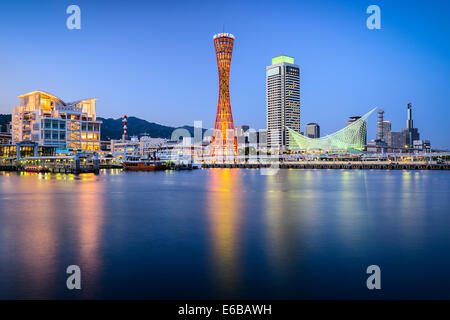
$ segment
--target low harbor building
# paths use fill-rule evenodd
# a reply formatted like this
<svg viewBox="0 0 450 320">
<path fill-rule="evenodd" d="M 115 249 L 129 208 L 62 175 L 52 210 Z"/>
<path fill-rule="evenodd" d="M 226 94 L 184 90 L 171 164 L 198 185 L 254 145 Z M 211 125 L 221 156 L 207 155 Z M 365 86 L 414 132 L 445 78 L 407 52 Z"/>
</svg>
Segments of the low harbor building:
<svg viewBox="0 0 450 320">
<path fill-rule="evenodd" d="M 413 148 L 415 151 L 416 152 L 431 152 L 431 145 L 429 140 L 414 140 L 413 143 Z"/>
<path fill-rule="evenodd" d="M 11 144 L 11 142 L 12 138 L 10 133 L 0 133 L 0 144 Z"/>
</svg>

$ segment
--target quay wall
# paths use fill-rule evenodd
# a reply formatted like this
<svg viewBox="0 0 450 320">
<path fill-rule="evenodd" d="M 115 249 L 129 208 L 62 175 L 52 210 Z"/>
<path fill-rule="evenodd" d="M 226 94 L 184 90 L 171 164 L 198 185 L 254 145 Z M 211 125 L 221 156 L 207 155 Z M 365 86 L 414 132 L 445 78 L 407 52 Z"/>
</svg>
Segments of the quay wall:
<svg viewBox="0 0 450 320">
<path fill-rule="evenodd" d="M 0 171 L 18 171 L 18 167 L 14 165 L 0 165 Z"/>
<path fill-rule="evenodd" d="M 418 163 L 411 162 L 399 163 L 378 163 L 374 162 L 366 163 L 362 162 L 348 163 L 319 162 L 321 163 L 313 162 L 292 163 L 286 162 L 284 163 L 272 163 L 274 164 L 266 163 L 262 164 L 240 163 L 230 164 L 224 163 L 202 164 L 202 168 L 264 168 L 277 167 L 281 169 L 364 169 L 399 170 L 450 170 L 450 164 L 440 164 Z"/>
</svg>

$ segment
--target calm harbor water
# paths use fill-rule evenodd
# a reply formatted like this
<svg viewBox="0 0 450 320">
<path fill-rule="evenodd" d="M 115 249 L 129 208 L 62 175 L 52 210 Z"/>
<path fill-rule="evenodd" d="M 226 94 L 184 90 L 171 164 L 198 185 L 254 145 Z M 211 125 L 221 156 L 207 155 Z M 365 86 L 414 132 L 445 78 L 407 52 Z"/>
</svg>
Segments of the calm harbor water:
<svg viewBox="0 0 450 320">
<path fill-rule="evenodd" d="M 304 298 L 308 299 L 367 298 L 450 298 L 450 173 L 443 171 L 421 171 L 281 170 L 274 176 L 261 175 L 259 170 L 225 169 L 206 169 L 197 171 L 128 173 L 117 170 L 102 171 L 99 175 L 72 175 L 0 173 L 0 298 L 76 299 L 87 298 L 165 298 L 173 299 L 206 298 Z M 75 264 L 82 269 L 82 291 L 66 290 L 66 267 Z M 366 268 L 373 264 L 381 266 L 382 290 L 370 292 L 366 287 Z"/>
</svg>

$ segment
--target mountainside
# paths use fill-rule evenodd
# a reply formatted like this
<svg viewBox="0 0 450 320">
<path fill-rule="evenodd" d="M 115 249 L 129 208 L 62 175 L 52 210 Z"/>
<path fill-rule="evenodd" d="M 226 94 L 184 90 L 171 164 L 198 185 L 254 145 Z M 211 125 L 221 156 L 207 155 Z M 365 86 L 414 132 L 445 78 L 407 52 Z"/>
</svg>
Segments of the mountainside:
<svg viewBox="0 0 450 320">
<path fill-rule="evenodd" d="M 0 132 L 6 132 L 6 128 L 7 124 L 9 124 L 11 120 L 11 115 L 9 114 L 0 114 Z"/>
<path fill-rule="evenodd" d="M 128 117 L 128 135 L 130 136 L 143 134 L 145 133 L 152 137 L 159 138 L 171 138 L 172 133 L 176 128 L 174 127 L 166 126 L 155 123 L 149 122 L 145 120 L 134 117 Z M 123 127 L 122 118 L 118 119 L 114 119 L 110 118 L 108 119 L 97 117 L 97 119 L 103 122 L 101 129 L 101 140 L 117 139 L 121 139 L 123 131 Z M 10 123 L 11 119 L 11 114 L 0 114 L 0 132 L 6 132 L 6 125 Z M 191 126 L 184 126 L 180 128 L 188 130 L 192 137 L 195 129 Z"/>
<path fill-rule="evenodd" d="M 174 127 L 166 126 L 155 123 L 149 122 L 145 120 L 134 117 L 128 117 L 127 132 L 128 136 L 143 134 L 145 133 L 152 137 L 159 138 L 171 138 L 172 133 L 176 128 Z M 116 119 L 111 118 L 107 119 L 99 117 L 96 119 L 103 122 L 101 128 L 101 140 L 120 139 L 123 133 L 123 127 L 122 118 Z M 190 126 L 183 126 L 182 128 L 188 130 L 192 137 L 194 132 L 194 127 Z"/>
</svg>

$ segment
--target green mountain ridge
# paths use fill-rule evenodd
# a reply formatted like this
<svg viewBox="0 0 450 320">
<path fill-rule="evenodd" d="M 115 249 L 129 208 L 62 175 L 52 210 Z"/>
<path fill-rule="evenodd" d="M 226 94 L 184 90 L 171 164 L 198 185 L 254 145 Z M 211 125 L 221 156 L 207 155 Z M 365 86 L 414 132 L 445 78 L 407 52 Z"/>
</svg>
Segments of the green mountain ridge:
<svg viewBox="0 0 450 320">
<path fill-rule="evenodd" d="M 192 137 L 194 133 L 194 127 L 190 126 L 175 127 L 167 126 L 151 122 L 135 117 L 128 117 L 127 126 L 127 132 L 128 136 L 137 136 L 143 134 L 147 134 L 151 137 L 158 138 L 165 138 L 170 139 L 173 131 L 178 128 L 186 129 L 190 133 Z M 122 118 L 116 119 L 111 118 L 105 119 L 106 118 L 97 117 L 97 120 L 103 121 L 101 128 L 101 140 L 117 139 L 121 139 L 123 132 L 123 125 Z M 207 129 L 201 129 L 204 131 Z"/>
<path fill-rule="evenodd" d="M 128 117 L 128 136 L 137 136 L 143 134 L 147 134 L 151 137 L 158 138 L 165 138 L 170 139 L 173 131 L 178 128 L 186 129 L 193 137 L 194 127 L 190 126 L 175 127 L 167 126 L 151 122 L 135 117 Z M 101 134 L 101 140 L 121 139 L 123 132 L 123 125 L 122 118 L 117 119 L 97 117 L 97 120 L 102 121 Z M 1 132 L 6 132 L 6 126 L 11 120 L 11 114 L 0 114 L 0 124 Z M 204 131 L 207 129 L 201 129 Z"/>
<path fill-rule="evenodd" d="M 7 126 L 11 121 L 11 114 L 0 114 L 0 132 L 6 132 Z"/>
</svg>

